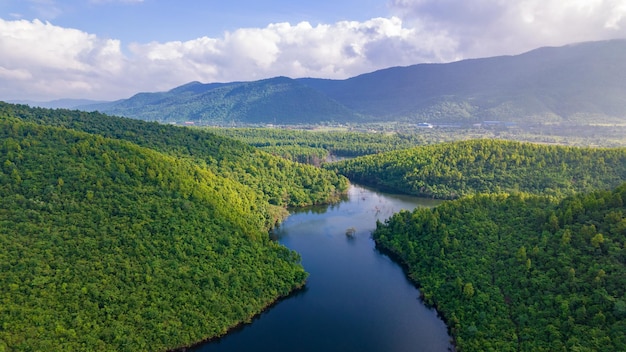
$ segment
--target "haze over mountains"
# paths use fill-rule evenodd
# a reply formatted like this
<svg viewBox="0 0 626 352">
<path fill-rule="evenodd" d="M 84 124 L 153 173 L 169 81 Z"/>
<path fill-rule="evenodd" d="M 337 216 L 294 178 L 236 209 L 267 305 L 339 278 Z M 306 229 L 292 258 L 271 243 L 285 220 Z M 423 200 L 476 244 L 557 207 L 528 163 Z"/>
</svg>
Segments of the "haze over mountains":
<svg viewBox="0 0 626 352">
<path fill-rule="evenodd" d="M 488 120 L 535 123 L 623 123 L 626 119 L 626 40 L 611 40 L 541 48 L 519 55 L 466 60 L 443 64 L 421 64 L 405 67 L 394 67 L 342 80 L 279 77 L 249 82 L 209 83 L 192 82 L 166 92 L 140 93 L 130 98 L 108 103 L 85 105 L 78 108 L 146 120 L 165 122 L 192 122 L 206 124 L 252 124 L 265 123 L 278 124 L 370 122 L 378 121 L 425 122 L 465 122 L 470 123 Z"/>
</svg>

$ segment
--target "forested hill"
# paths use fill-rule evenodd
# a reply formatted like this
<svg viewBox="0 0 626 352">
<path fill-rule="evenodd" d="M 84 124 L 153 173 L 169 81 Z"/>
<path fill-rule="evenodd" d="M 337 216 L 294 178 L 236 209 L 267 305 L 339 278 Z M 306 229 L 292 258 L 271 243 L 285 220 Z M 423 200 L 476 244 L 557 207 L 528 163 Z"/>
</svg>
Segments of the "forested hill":
<svg viewBox="0 0 626 352">
<path fill-rule="evenodd" d="M 59 109 L 54 110 L 9 104 L 0 102 L 0 115 L 10 116 L 37 123 L 64 127 L 113 138 L 125 140 L 179 157 L 190 157 L 213 170 L 216 174 L 236 180 L 250 187 L 261 194 L 270 203 L 282 206 L 298 206 L 330 202 L 347 189 L 348 180 L 331 172 L 308 165 L 299 164 L 260 151 L 243 143 L 198 129 L 192 129 L 109 116 L 103 114 Z"/>
<path fill-rule="evenodd" d="M 578 124 L 601 123 L 624 123 L 626 114 L 626 40 L 611 40 L 542 48 L 518 55 L 473 59 L 441 64 L 418 64 L 405 67 L 393 67 L 341 80 L 279 77 L 257 81 L 204 84 L 193 82 L 166 92 L 138 94 L 128 99 L 105 104 L 85 106 L 81 108 L 148 120 L 185 122 L 190 121 L 222 125 L 231 123 L 310 124 L 325 122 L 347 123 L 378 121 L 475 123 L 490 120 L 524 123 L 549 123 L 560 122 Z"/>
<path fill-rule="evenodd" d="M 576 123 L 623 122 L 626 115 L 626 39 L 581 43 L 558 47 L 540 48 L 520 55 L 473 59 L 443 64 L 423 64 L 385 69 L 340 81 L 326 80 L 308 80 L 304 82 L 318 89 L 337 101 L 361 114 L 367 114 L 386 120 L 408 119 L 420 122 L 454 121 L 463 122 L 490 120 L 524 122 L 571 122 Z"/>
<path fill-rule="evenodd" d="M 337 171 L 355 182 L 398 192 L 423 196 L 448 199 L 476 193 L 513 192 L 525 192 L 556 196 L 570 195 L 576 192 L 588 192 L 598 189 L 609 189 L 617 186 L 626 179 L 626 148 L 617 148 L 611 149 L 570 147 L 482 139 L 432 145 L 360 157 L 326 165 L 327 168 Z"/>
<path fill-rule="evenodd" d="M 313 121 L 318 123 L 338 121 L 345 122 L 363 120 L 357 114 L 319 91 L 288 77 L 276 77 L 252 82 L 234 82 L 223 84 L 202 84 L 198 82 L 192 82 L 167 92 L 147 93 L 140 93 L 130 98 L 110 103 L 90 105 L 81 107 L 86 110 L 97 110 L 115 115 L 126 116 L 149 121 L 170 122 L 183 122 L 192 121 L 198 123 L 227 125 L 233 123 L 253 124 L 258 123 L 285 124 L 304 124 Z"/>
<path fill-rule="evenodd" d="M 296 254 L 268 239 L 266 223 L 271 207 L 252 189 L 197 165 L 193 159 L 177 158 L 127 142 L 63 128 L 40 125 L 0 115 L 0 303 L 0 351 L 69 351 L 86 350 L 109 351 L 158 351 L 183 346 L 225 333 L 227 329 L 252 317 L 278 298 L 303 284 L 306 276 Z"/>
<path fill-rule="evenodd" d="M 601 191 L 573 196 L 556 203 L 546 197 L 517 195 L 476 195 L 445 203 L 433 209 L 419 208 L 412 212 L 405 211 L 394 215 L 383 224 L 379 223 L 373 235 L 378 245 L 394 253 L 407 264 L 409 274 L 420 286 L 426 302 L 435 305 L 447 321 L 460 351 L 626 351 L 626 193 L 626 183 L 611 191 Z"/>
</svg>

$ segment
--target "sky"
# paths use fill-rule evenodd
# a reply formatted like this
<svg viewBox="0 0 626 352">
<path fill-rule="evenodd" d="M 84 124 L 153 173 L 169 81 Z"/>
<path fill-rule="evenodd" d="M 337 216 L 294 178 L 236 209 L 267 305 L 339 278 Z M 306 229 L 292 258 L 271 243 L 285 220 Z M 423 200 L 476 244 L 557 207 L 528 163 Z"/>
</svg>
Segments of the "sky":
<svg viewBox="0 0 626 352">
<path fill-rule="evenodd" d="M 48 101 L 62 98 L 108 100 L 127 98 L 139 92 L 165 91 L 192 81 L 205 83 L 255 80 L 279 76 L 343 79 L 389 67 L 428 63 L 445 63 L 464 59 L 519 54 L 542 46 L 561 46 L 579 42 L 626 38 L 626 0 L 322 0 L 301 2 L 284 0 L 0 0 L 0 100 L 23 100 Z"/>
</svg>

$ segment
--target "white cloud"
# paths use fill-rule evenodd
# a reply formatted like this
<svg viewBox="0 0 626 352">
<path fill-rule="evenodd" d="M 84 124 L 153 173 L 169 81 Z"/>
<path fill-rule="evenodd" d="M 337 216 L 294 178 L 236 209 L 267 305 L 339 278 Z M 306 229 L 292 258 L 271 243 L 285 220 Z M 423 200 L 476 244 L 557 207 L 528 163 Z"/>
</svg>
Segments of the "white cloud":
<svg viewBox="0 0 626 352">
<path fill-rule="evenodd" d="M 28 70 L 22 69 L 8 69 L 4 67 L 0 66 L 0 79 L 3 79 L 17 81 L 23 81 L 27 80 L 32 79 L 32 75 L 31 74 Z"/>
<path fill-rule="evenodd" d="M 345 21 L 330 25 L 320 24 L 314 26 L 307 22 L 295 24 L 283 23 L 271 24 L 264 28 L 245 28 L 226 33 L 220 38 L 203 37 L 188 41 L 134 43 L 128 44 L 128 54 L 124 55 L 119 40 L 104 39 L 79 30 L 61 27 L 42 21 L 0 21 L 0 99 L 25 99 L 25 95 L 41 99 L 68 97 L 111 99 L 129 96 L 139 91 L 163 90 L 194 80 L 206 82 L 260 79 L 275 76 L 343 78 L 393 65 L 404 65 L 425 61 L 439 61 L 453 58 L 455 43 L 443 35 L 434 35 L 415 28 L 407 28 L 399 18 L 389 18 L 377 18 L 363 22 Z"/>
<path fill-rule="evenodd" d="M 626 2 L 622 0 L 481 0 L 468 1 L 461 0 L 390 0 L 390 7 L 394 13 L 404 19 L 408 26 L 417 21 L 430 29 L 444 28 L 451 39 L 459 43 L 459 57 L 477 57 L 492 56 L 507 53 L 513 54 L 523 52 L 537 47 L 549 45 L 563 45 L 568 43 L 626 37 Z"/>
<path fill-rule="evenodd" d="M 188 73 L 196 68 L 194 75 L 206 81 L 248 80 L 278 75 L 296 77 L 307 76 L 343 78 L 390 65 L 410 64 L 423 61 L 437 61 L 453 58 L 455 44 L 442 35 L 435 35 L 412 28 L 406 28 L 400 18 L 378 18 L 363 22 L 343 21 L 332 25 L 320 24 L 313 26 L 306 21 L 293 25 L 286 23 L 271 24 L 264 28 L 246 28 L 227 33 L 219 39 L 205 37 L 185 42 L 134 44 L 130 47 L 135 56 L 165 63 Z M 378 52 L 377 48 L 386 48 L 388 51 Z"/>
<path fill-rule="evenodd" d="M 113 84 L 125 69 L 125 59 L 122 54 L 119 41 L 101 39 L 93 35 L 78 30 L 59 27 L 46 22 L 21 20 L 17 21 L 0 20 L 0 97 L 10 96 L 12 100 L 21 96 L 52 97 L 95 95 L 106 85 Z"/>
<path fill-rule="evenodd" d="M 123 44 L 118 40 L 102 38 L 76 29 L 59 27 L 48 22 L 0 19 L 0 99 L 36 99 L 77 98 L 114 99 L 127 97 L 137 92 L 166 90 L 190 81 L 217 82 L 258 79 L 282 75 L 293 77 L 345 78 L 386 67 L 427 62 L 448 62 L 462 58 L 514 54 L 545 45 L 559 45 L 581 41 L 626 37 L 626 5 L 623 0 L 473 0 L 391 0 L 389 7 L 396 17 L 376 18 L 365 21 L 343 21 L 332 24 L 291 23 L 274 23 L 262 28 L 244 28 L 229 32 L 220 37 L 203 37 L 186 41 L 138 43 Z"/>
</svg>

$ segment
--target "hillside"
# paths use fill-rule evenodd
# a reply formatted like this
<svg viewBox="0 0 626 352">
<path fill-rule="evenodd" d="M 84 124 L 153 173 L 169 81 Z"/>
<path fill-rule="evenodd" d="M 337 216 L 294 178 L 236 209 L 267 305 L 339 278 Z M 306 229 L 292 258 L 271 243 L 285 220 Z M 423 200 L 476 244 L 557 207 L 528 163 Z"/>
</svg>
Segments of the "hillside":
<svg viewBox="0 0 626 352">
<path fill-rule="evenodd" d="M 215 174 L 190 159 L 177 158 L 127 142 L 63 128 L 39 125 L 0 114 L 0 303 L 0 351 L 38 350 L 159 351 L 186 345 L 225 333 L 227 329 L 252 317 L 277 299 L 303 284 L 307 274 L 300 265 L 298 255 L 269 240 L 267 233 L 267 220 L 272 210 L 254 190 L 235 181 Z"/>
<path fill-rule="evenodd" d="M 307 78 L 292 79 L 281 77 L 252 82 L 242 82 L 203 84 L 195 82 L 162 93 L 141 93 L 128 99 L 106 104 L 84 106 L 83 110 L 94 110 L 151 121 L 180 122 L 191 121 L 206 124 L 310 124 L 330 122 L 367 122 L 378 121 L 475 123 L 490 120 L 524 123 L 561 123 L 578 124 L 601 123 L 624 123 L 626 114 L 626 40 L 611 40 L 537 49 L 520 55 L 473 59 L 441 64 L 419 64 L 406 67 L 394 67 L 342 80 Z"/>
<path fill-rule="evenodd" d="M 626 148 L 614 148 L 614 149 L 569 147 L 482 139 L 424 146 L 355 158 L 325 165 L 328 168 L 344 175 L 355 182 L 397 192 L 430 197 L 448 199 L 479 193 L 510 192 L 525 192 L 543 195 L 559 196 L 568 195 L 578 192 L 588 192 L 598 189 L 609 189 L 617 186 L 626 179 Z"/>
<path fill-rule="evenodd" d="M 449 326 L 459 351 L 626 351 L 626 206 L 626 183 L 616 189 L 577 195 L 558 202 L 543 197 L 523 195 L 478 195 L 444 203 L 433 209 L 419 208 L 412 212 L 404 211 L 394 215 L 383 224 L 379 222 L 373 235 L 378 247 L 390 252 L 406 264 L 411 278 L 418 283 L 426 302 L 437 307 Z"/>
<path fill-rule="evenodd" d="M 390 120 L 403 119 L 418 121 L 472 121 L 495 120 L 523 122 L 585 122 L 598 119 L 624 122 L 626 114 L 626 40 L 583 43 L 559 47 L 540 48 L 520 55 L 467 60 L 444 64 L 423 64 L 382 70 L 341 81 L 319 80 L 304 81 L 356 112 Z"/>
<path fill-rule="evenodd" d="M 97 110 L 110 114 L 131 117 L 144 120 L 164 122 L 190 122 L 215 125 L 271 123 L 276 124 L 291 124 L 306 123 L 310 121 L 323 122 L 344 121 L 357 121 L 357 115 L 318 91 L 284 76 L 253 82 L 238 82 L 223 84 L 204 84 L 193 82 L 163 93 L 140 93 L 128 99 L 107 104 L 84 106 L 83 110 Z"/>
<path fill-rule="evenodd" d="M 0 115 L 12 116 L 23 120 L 49 125 L 58 126 L 128 141 L 178 157 L 191 158 L 195 161 L 210 168 L 215 174 L 236 180 L 258 192 L 262 198 L 274 205 L 283 206 L 299 206 L 326 203 L 336 200 L 339 195 L 346 191 L 348 183 L 346 179 L 335 174 L 309 165 L 298 164 L 257 150 L 245 144 L 198 129 L 184 128 L 104 115 L 105 114 L 65 110 L 53 110 L 0 103 Z M 280 215 L 277 214 L 267 221 L 275 222 Z"/>
</svg>

